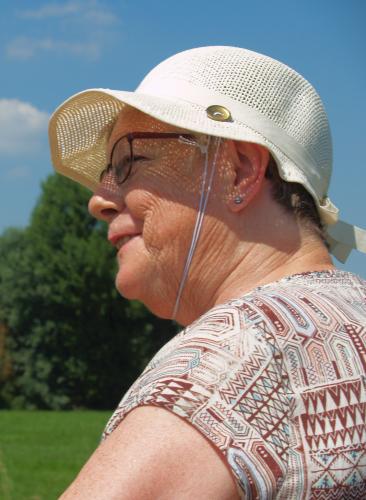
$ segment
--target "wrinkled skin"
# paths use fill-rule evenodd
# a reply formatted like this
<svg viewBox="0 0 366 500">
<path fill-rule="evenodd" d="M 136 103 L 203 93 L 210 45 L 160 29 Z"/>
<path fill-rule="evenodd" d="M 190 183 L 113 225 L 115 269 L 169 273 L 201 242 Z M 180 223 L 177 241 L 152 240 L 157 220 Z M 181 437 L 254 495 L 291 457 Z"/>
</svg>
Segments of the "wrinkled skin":
<svg viewBox="0 0 366 500">
<path fill-rule="evenodd" d="M 222 141 L 219 147 L 213 184 L 200 237 L 179 308 L 177 319 L 181 324 L 188 324 L 215 304 L 255 286 L 295 272 L 332 266 L 328 253 L 315 236 L 303 238 L 304 231 L 295 219 L 284 211 L 271 197 L 268 179 L 264 177 L 269 155 L 264 147 L 256 144 Z M 165 141 L 134 141 L 134 155 L 139 158 L 134 164 L 131 175 L 125 183 L 118 187 L 112 176 L 107 176 L 90 200 L 89 209 L 94 216 L 107 222 L 109 227 L 109 237 L 112 244 L 125 235 L 135 235 L 117 253 L 119 268 L 116 278 L 116 287 L 125 298 L 141 300 L 155 314 L 165 318 L 171 318 L 186 258 L 189 250 L 199 202 L 199 195 L 205 161 L 205 157 L 198 147 L 173 139 Z M 109 143 L 109 152 L 120 137 L 130 132 L 186 132 L 158 121 L 132 108 L 126 108 L 121 113 L 113 129 Z M 210 167 L 215 155 L 215 145 L 212 141 L 208 156 Z M 233 200 L 239 194 L 244 200 L 238 206 Z M 117 143 L 115 155 L 119 154 Z"/>
</svg>

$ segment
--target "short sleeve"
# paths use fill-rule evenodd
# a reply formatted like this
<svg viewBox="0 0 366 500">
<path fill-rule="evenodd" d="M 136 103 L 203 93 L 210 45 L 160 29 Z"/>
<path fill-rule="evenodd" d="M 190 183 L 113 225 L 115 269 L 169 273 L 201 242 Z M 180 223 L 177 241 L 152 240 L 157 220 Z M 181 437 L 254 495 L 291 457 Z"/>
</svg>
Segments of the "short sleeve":
<svg viewBox="0 0 366 500">
<path fill-rule="evenodd" d="M 246 317 L 242 310 L 233 304 L 214 308 L 167 343 L 152 360 L 124 397 L 107 425 L 104 435 L 105 438 L 115 429 L 126 414 L 136 407 L 143 405 L 150 405 L 162 407 L 185 419 L 209 440 L 223 456 L 237 481 L 240 490 L 246 498 L 271 498 L 279 487 L 286 470 L 287 452 L 289 445 L 289 427 L 288 423 L 289 401 L 286 379 L 287 375 L 281 363 L 281 354 L 265 332 Z"/>
</svg>

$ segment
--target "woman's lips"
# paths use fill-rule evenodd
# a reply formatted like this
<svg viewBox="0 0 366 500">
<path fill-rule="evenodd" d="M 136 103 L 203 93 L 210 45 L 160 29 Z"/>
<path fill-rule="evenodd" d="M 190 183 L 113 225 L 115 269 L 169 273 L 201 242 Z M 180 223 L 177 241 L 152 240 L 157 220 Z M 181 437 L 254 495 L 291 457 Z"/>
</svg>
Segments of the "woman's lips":
<svg viewBox="0 0 366 500">
<path fill-rule="evenodd" d="M 140 235 L 141 233 L 134 232 L 128 233 L 123 232 L 119 233 L 115 232 L 116 233 L 109 232 L 108 235 L 108 241 L 114 246 L 119 249 L 124 244 L 134 237 Z"/>
<path fill-rule="evenodd" d="M 123 248 L 127 246 L 131 241 L 140 236 L 141 236 L 140 232 L 139 234 L 126 235 L 122 237 L 118 238 L 117 237 L 114 243 L 113 243 L 116 248 L 118 252 Z"/>
</svg>

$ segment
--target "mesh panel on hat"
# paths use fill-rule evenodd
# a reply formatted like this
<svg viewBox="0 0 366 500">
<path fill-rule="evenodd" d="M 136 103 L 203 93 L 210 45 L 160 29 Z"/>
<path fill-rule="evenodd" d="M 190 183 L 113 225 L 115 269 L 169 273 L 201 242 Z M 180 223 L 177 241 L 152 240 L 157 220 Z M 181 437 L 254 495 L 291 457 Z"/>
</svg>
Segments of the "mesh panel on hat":
<svg viewBox="0 0 366 500">
<path fill-rule="evenodd" d="M 318 167 L 325 169 L 327 176 L 332 159 L 331 143 L 328 122 L 321 100 L 311 85 L 298 73 L 282 63 L 271 58 L 245 49 L 226 47 L 206 47 L 183 52 L 164 61 L 148 74 L 139 87 L 141 91 L 147 90 L 151 81 L 158 77 L 162 81 L 166 78 L 185 81 L 195 86 L 212 90 L 249 106 L 266 116 L 308 150 L 309 154 L 314 158 Z"/>
<path fill-rule="evenodd" d="M 56 162 L 62 163 L 62 172 L 76 180 L 80 179 L 82 183 L 93 189 L 97 184 L 100 174 L 100 165 L 105 164 L 107 143 L 117 114 L 122 108 L 124 104 L 111 97 L 100 100 L 98 93 L 86 95 L 70 100 L 68 106 L 59 111 L 57 122 L 51 123 L 50 132 L 50 142 L 58 145 Z"/>
</svg>

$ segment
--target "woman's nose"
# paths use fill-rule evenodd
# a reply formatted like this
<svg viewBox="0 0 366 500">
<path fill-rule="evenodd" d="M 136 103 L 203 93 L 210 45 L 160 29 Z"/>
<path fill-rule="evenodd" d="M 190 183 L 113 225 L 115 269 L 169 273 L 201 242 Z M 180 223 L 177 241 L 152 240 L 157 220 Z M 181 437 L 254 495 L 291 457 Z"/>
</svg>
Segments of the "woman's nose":
<svg viewBox="0 0 366 500">
<path fill-rule="evenodd" d="M 114 193 L 107 193 L 99 189 L 92 195 L 89 201 L 88 206 L 89 213 L 94 217 L 99 220 L 109 222 L 117 215 L 123 210 L 124 206 L 122 195 L 118 196 Z"/>
</svg>

